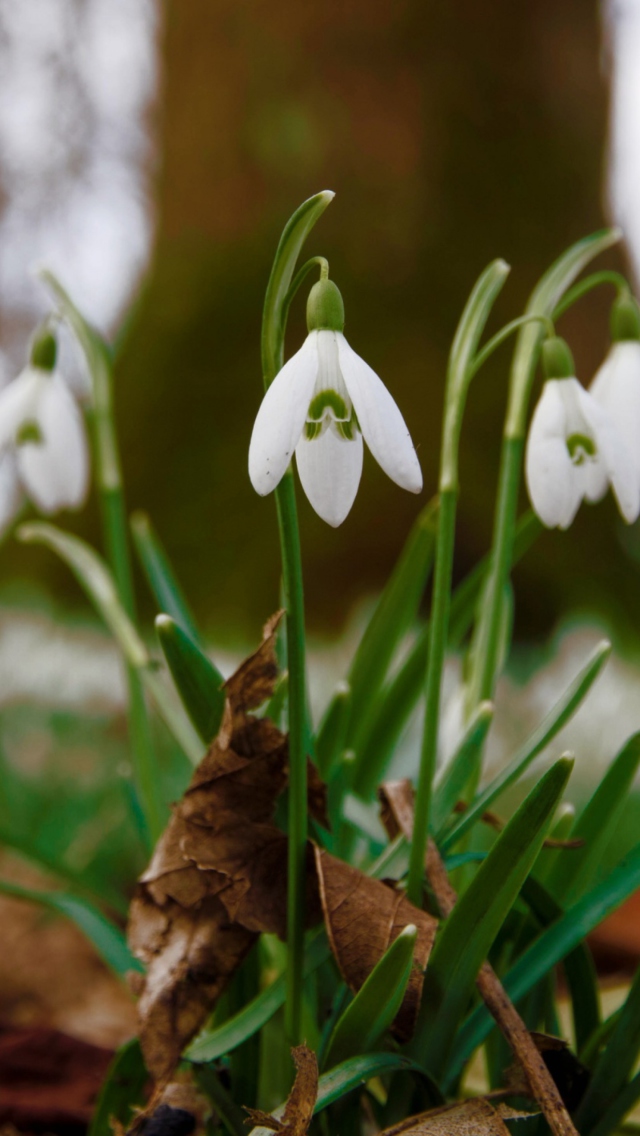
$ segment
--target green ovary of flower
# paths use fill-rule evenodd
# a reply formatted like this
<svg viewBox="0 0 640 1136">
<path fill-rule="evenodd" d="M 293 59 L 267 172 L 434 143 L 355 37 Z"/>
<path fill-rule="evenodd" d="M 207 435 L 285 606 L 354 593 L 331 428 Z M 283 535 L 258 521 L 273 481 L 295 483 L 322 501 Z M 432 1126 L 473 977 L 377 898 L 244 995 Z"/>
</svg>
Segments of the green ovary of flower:
<svg viewBox="0 0 640 1136">
<path fill-rule="evenodd" d="M 320 436 L 328 426 L 332 426 L 345 440 L 353 441 L 355 431 L 359 429 L 359 424 L 353 406 L 349 409 L 343 397 L 333 389 L 325 389 L 315 395 L 309 406 L 305 428 L 305 435 L 308 440 L 312 440 Z"/>
<path fill-rule="evenodd" d="M 574 465 L 582 465 L 587 458 L 595 458 L 598 452 L 593 438 L 588 438 L 586 434 L 572 434 L 570 438 L 567 438 L 567 447 L 571 460 Z"/>
<path fill-rule="evenodd" d="M 42 444 L 44 439 L 40 428 L 38 424 L 34 419 L 30 421 L 24 421 L 19 428 L 16 437 L 16 443 L 18 446 L 30 443 L 33 444 Z"/>
</svg>

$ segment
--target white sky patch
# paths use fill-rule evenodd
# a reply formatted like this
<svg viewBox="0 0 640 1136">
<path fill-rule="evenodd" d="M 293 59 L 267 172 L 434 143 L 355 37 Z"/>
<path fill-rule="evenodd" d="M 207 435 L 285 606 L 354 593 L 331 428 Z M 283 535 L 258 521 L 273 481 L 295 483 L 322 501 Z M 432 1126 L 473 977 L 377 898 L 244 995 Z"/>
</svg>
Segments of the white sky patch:
<svg viewBox="0 0 640 1136">
<path fill-rule="evenodd" d="M 604 8 L 608 68 L 611 84 L 611 94 L 607 188 L 612 220 L 622 228 L 635 276 L 636 286 L 640 286 L 640 0 L 608 0 Z"/>
<path fill-rule="evenodd" d="M 3 79 L 0 106 L 0 305 L 4 348 L 18 358 L 24 353 L 24 327 L 46 310 L 43 289 L 33 279 L 33 268 L 45 263 L 59 276 L 85 314 L 103 330 L 112 330 L 123 312 L 148 259 L 153 232 L 153 218 L 148 181 L 154 155 L 148 120 L 158 84 L 159 15 L 156 0 L 36 0 L 0 0 L 0 73 Z M 11 341 L 19 332 L 21 343 Z"/>
</svg>

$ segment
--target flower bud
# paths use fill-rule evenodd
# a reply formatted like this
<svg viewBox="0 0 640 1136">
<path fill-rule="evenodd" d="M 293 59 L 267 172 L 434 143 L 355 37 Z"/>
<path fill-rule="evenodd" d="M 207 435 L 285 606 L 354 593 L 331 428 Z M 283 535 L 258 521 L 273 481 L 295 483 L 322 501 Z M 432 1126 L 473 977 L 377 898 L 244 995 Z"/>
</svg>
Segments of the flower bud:
<svg viewBox="0 0 640 1136">
<path fill-rule="evenodd" d="M 55 367 L 57 354 L 57 341 L 48 324 L 42 326 L 35 332 L 30 351 L 30 362 L 33 367 L 46 371 L 53 371 Z"/>
<path fill-rule="evenodd" d="M 321 279 L 311 289 L 307 303 L 307 326 L 310 333 L 316 330 L 328 330 L 338 332 L 342 332 L 344 328 L 344 306 L 341 294 L 334 282 L 328 279 Z"/>
<path fill-rule="evenodd" d="M 612 306 L 610 320 L 611 337 L 614 342 L 634 340 L 640 340 L 640 309 L 637 302 L 630 292 L 625 291 L 619 295 Z"/>
<path fill-rule="evenodd" d="M 545 379 L 558 379 L 575 377 L 575 366 L 572 354 L 565 340 L 557 336 L 546 338 L 542 347 L 542 362 Z"/>
</svg>

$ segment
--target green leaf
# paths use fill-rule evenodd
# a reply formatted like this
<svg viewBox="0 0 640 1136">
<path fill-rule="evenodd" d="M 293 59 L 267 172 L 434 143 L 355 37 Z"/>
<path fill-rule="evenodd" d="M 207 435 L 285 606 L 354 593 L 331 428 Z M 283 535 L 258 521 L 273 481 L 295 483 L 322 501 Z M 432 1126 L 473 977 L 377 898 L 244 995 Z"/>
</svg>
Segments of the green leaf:
<svg viewBox="0 0 640 1136">
<path fill-rule="evenodd" d="M 42 892 L 14 884 L 8 881 L 0 880 L 0 892 L 19 899 L 44 905 L 64 915 L 73 921 L 76 925 L 92 943 L 103 960 L 118 976 L 123 977 L 132 970 L 142 971 L 142 967 L 130 952 L 122 932 L 96 908 L 87 901 L 71 894 L 62 892 Z"/>
<path fill-rule="evenodd" d="M 412 969 L 417 928 L 411 924 L 404 928 L 385 952 L 338 1021 L 329 1040 L 325 1062 L 330 1067 L 360 1053 L 365 1053 L 372 1049 L 391 1024 L 401 1006 Z"/>
<path fill-rule="evenodd" d="M 565 905 L 577 899 L 589 886 L 601 860 L 602 853 L 615 831 L 640 764 L 640 733 L 636 733 L 623 746 L 572 828 L 571 837 L 584 840 L 584 846 L 558 856 L 554 870 L 549 879 L 548 887 Z"/>
<path fill-rule="evenodd" d="M 542 778 L 525 799 L 498 838 L 471 883 L 439 930 L 427 967 L 416 1033 L 408 1048 L 410 1055 L 421 1062 L 438 1082 L 444 1071 L 456 1031 L 466 1010 L 479 969 L 537 857 L 556 807 L 566 784 L 574 762 L 561 758 Z"/>
<path fill-rule="evenodd" d="M 148 515 L 142 511 L 137 511 L 130 517 L 130 525 L 135 549 L 150 589 L 157 602 L 158 610 L 172 617 L 195 643 L 200 643 L 201 639 L 196 623 L 182 590 L 176 578 L 167 554 L 156 532 Z"/>
<path fill-rule="evenodd" d="M 160 681 L 153 668 L 146 648 L 120 600 L 110 571 L 100 556 L 85 542 L 45 522 L 33 522 L 19 526 L 16 535 L 24 543 L 42 543 L 56 553 L 71 568 L 119 645 L 128 664 L 138 672 L 146 689 L 151 696 L 161 717 L 187 756 L 196 764 L 202 758 L 202 744 L 182 710 L 171 698 L 165 684 Z"/>
<path fill-rule="evenodd" d="M 604 639 L 594 652 L 587 663 L 537 729 L 508 764 L 486 787 L 475 799 L 468 809 L 454 825 L 443 840 L 442 847 L 445 851 L 456 843 L 475 823 L 501 793 L 518 779 L 534 759 L 552 740 L 573 714 L 584 699 L 611 652 L 611 645 Z"/>
<path fill-rule="evenodd" d="M 261 355 L 265 386 L 269 385 L 282 366 L 282 332 L 288 294 L 297 260 L 303 245 L 312 229 L 335 195 L 332 191 L 322 191 L 305 201 L 294 213 L 285 227 L 279 242 L 266 291 L 262 327 Z"/>
<path fill-rule="evenodd" d="M 128 1129 L 134 1108 L 144 1103 L 146 1086 L 149 1080 L 149 1075 L 146 1069 L 138 1040 L 134 1039 L 124 1044 L 118 1051 L 110 1067 L 100 1092 L 88 1132 L 88 1136 L 113 1136 L 112 1119 L 119 1121 L 123 1128 Z"/>
<path fill-rule="evenodd" d="M 640 972 L 639 968 L 621 1010 L 614 1029 L 605 1048 L 596 1064 L 586 1093 L 579 1107 L 576 1120 L 580 1133 L 587 1136 L 614 1103 L 635 1068 L 640 1047 Z"/>
<path fill-rule="evenodd" d="M 540 315 L 551 317 L 563 294 L 585 267 L 595 258 L 618 241 L 621 235 L 619 230 L 610 229 L 601 231 L 580 240 L 560 256 L 541 278 L 531 295 L 525 310 L 525 315 Z M 510 385 L 510 412 L 504 429 L 508 437 L 524 437 L 526 430 L 526 418 L 528 399 L 522 397 L 522 392 L 530 387 L 537 362 L 539 346 L 546 333 L 544 326 L 539 323 L 531 323 L 523 326 L 519 333 L 513 358 Z"/>
<path fill-rule="evenodd" d="M 282 974 L 236 1014 L 216 1028 L 204 1030 L 189 1046 L 183 1056 L 194 1063 L 210 1062 L 230 1052 L 242 1044 L 265 1024 L 284 1003 L 286 994 L 286 976 Z M 331 956 L 331 950 L 323 929 L 309 943 L 305 951 L 304 970 L 305 976 L 309 975 Z"/>
<path fill-rule="evenodd" d="M 620 1092 L 614 1101 L 603 1115 L 600 1120 L 590 1131 L 590 1136 L 608 1136 L 619 1131 L 624 1131 L 630 1134 L 637 1132 L 637 1126 L 626 1126 L 623 1130 L 622 1125 L 623 1120 L 632 1110 L 640 1098 L 640 1071 Z"/>
<path fill-rule="evenodd" d="M 318 1094 L 314 1111 L 314 1116 L 350 1092 L 374 1077 L 401 1071 L 413 1073 L 430 1083 L 436 1101 L 440 1096 L 437 1088 L 419 1065 L 406 1056 L 396 1053 L 382 1052 L 350 1058 L 321 1076 L 318 1085 Z M 250 1130 L 249 1136 L 272 1136 L 272 1130 L 259 1126 Z M 273 1115 L 277 1118 L 281 1117 L 284 1111 L 284 1104 L 274 1111 Z"/>
<path fill-rule="evenodd" d="M 338 683 L 325 713 L 317 734 L 315 746 L 315 755 L 318 772 L 323 780 L 328 780 L 334 767 L 344 750 L 351 707 L 351 691 L 348 683 L 343 681 Z"/>
<path fill-rule="evenodd" d="M 170 615 L 162 614 L 156 617 L 155 624 L 160 644 L 183 705 L 205 745 L 209 745 L 219 730 L 225 707 L 224 678 L 198 646 Z"/>
<path fill-rule="evenodd" d="M 482 751 L 484 742 L 493 720 L 494 708 L 492 703 L 484 702 L 479 704 L 455 753 L 435 781 L 432 811 L 432 824 L 438 841 L 442 835 L 442 831 L 456 803 L 461 798 L 473 772 L 477 766 L 478 758 Z"/>
<path fill-rule="evenodd" d="M 640 843 L 620 863 L 606 879 L 565 912 L 561 918 L 539 936 L 517 961 L 502 981 L 512 1001 L 518 1002 L 553 967 L 563 960 L 601 922 L 640 886 Z M 483 1006 L 479 1006 L 471 1014 L 459 1032 L 447 1076 L 447 1086 L 453 1085 L 470 1056 L 483 1041 L 493 1026 L 493 1020 Z"/>
<path fill-rule="evenodd" d="M 576 1051 L 580 1053 L 589 1039 L 600 1026 L 600 1009 L 597 976 L 592 955 L 586 942 L 582 942 L 564 958 L 563 967 L 572 1002 L 574 1028 Z M 522 897 L 529 905 L 543 927 L 549 926 L 564 915 L 564 910 L 540 881 L 531 875 L 525 882 L 522 891 Z"/>
<path fill-rule="evenodd" d="M 346 747 L 358 751 L 360 739 L 366 729 L 366 720 L 371 706 L 375 705 L 381 687 L 397 647 L 415 620 L 433 562 L 438 519 L 438 499 L 434 498 L 424 507 L 416 520 L 396 565 L 389 578 L 357 649 L 347 677 L 351 690 L 351 712 Z"/>
<path fill-rule="evenodd" d="M 381 692 L 378 704 L 369 715 L 366 736 L 361 740 L 357 764 L 358 773 L 353 783 L 354 791 L 364 797 L 371 796 L 384 776 L 384 772 L 411 713 L 423 693 L 427 661 L 428 625 L 423 628 L 405 661 L 387 687 Z M 477 602 L 489 564 L 489 558 L 484 557 L 453 592 L 449 617 L 448 648 L 452 650 L 459 646 L 472 623 Z M 543 527 L 532 512 L 527 512 L 519 522 L 514 545 L 513 564 L 517 563 L 541 532 Z"/>
</svg>

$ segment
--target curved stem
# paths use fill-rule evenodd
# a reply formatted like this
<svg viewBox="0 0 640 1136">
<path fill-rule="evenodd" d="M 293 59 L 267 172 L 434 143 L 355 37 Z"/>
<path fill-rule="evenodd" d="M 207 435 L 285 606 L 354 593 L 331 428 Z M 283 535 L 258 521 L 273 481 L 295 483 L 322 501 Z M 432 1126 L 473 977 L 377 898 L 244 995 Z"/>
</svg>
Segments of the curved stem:
<svg viewBox="0 0 640 1136">
<path fill-rule="evenodd" d="M 619 295 L 630 290 L 628 282 L 621 273 L 611 270 L 604 270 L 597 273 L 593 273 L 572 287 L 555 307 L 553 315 L 556 320 L 558 318 L 588 292 L 604 284 L 612 284 L 617 290 Z"/>
<path fill-rule="evenodd" d="M 497 348 L 512 334 L 525 324 L 532 322 L 539 322 L 545 325 L 548 336 L 555 336 L 555 330 L 553 321 L 544 315 L 531 315 L 516 318 L 500 329 L 476 355 L 471 368 L 471 374 L 475 375 Z"/>
</svg>

